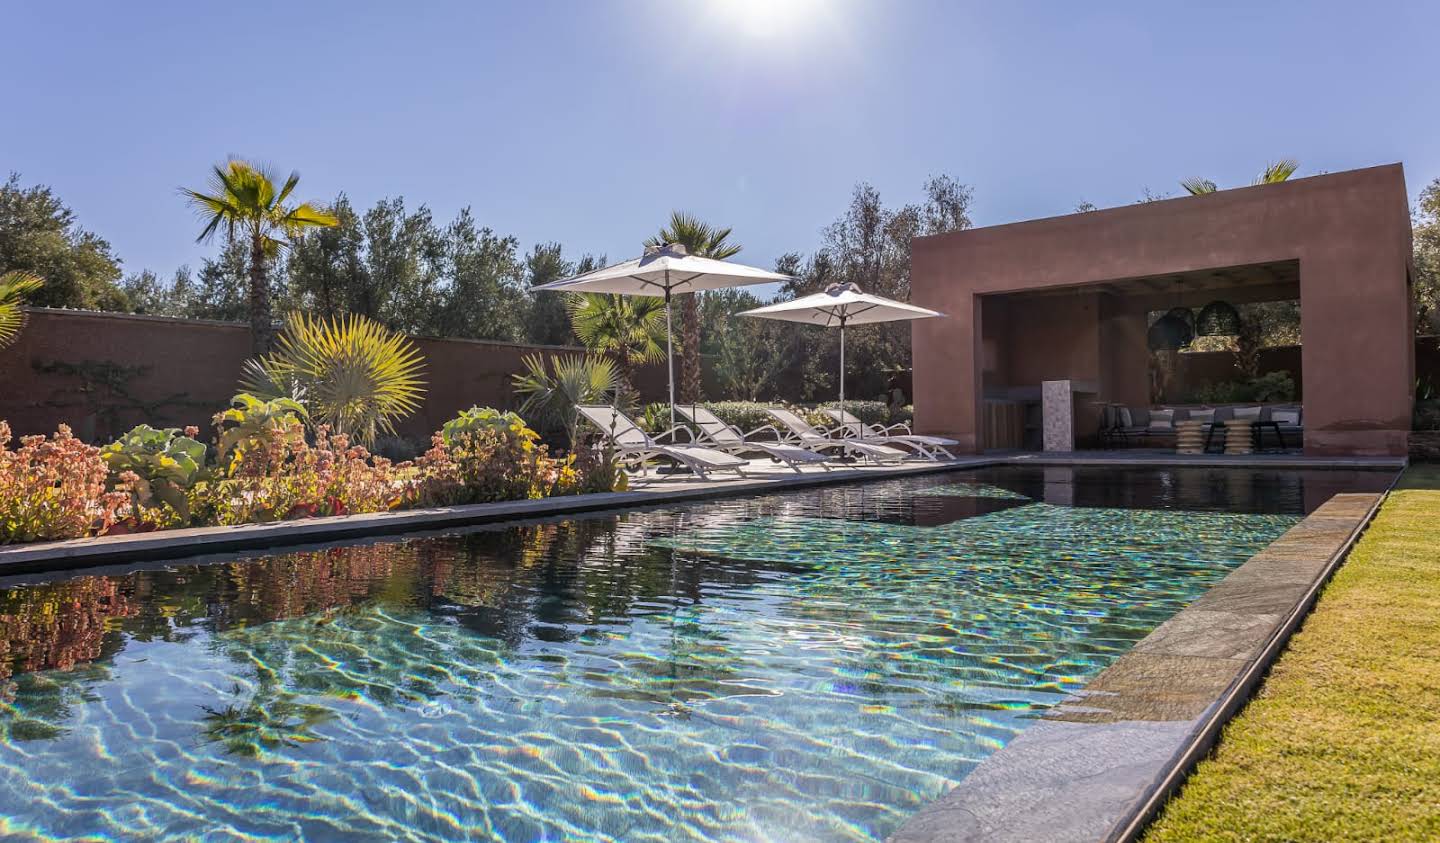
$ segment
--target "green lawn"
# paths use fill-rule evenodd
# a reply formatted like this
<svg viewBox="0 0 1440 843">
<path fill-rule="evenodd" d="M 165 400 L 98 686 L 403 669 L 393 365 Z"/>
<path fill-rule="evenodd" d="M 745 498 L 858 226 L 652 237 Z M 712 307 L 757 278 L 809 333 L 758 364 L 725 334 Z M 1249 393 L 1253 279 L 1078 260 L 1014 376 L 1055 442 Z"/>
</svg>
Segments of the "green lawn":
<svg viewBox="0 0 1440 843">
<path fill-rule="evenodd" d="M 1170 841 L 1440 841 L 1440 466 L 1411 468 L 1270 673 L 1255 699 L 1227 726 L 1213 755 L 1205 760 L 1145 836 L 1147 843 Z"/>
</svg>

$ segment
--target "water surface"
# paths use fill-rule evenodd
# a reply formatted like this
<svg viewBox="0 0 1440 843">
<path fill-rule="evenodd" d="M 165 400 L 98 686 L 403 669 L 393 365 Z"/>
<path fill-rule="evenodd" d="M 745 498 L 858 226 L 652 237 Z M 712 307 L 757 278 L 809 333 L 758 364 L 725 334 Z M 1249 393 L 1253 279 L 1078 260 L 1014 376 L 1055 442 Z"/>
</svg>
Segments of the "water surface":
<svg viewBox="0 0 1440 843">
<path fill-rule="evenodd" d="M 1160 471 L 1004 468 L 797 492 L 427 538 L 12 585 L 0 595 L 0 835 L 8 839 L 611 840 L 615 841 L 880 839 L 976 764 L 1335 491 L 1383 486 L 1389 475 L 1187 469 Z"/>
</svg>

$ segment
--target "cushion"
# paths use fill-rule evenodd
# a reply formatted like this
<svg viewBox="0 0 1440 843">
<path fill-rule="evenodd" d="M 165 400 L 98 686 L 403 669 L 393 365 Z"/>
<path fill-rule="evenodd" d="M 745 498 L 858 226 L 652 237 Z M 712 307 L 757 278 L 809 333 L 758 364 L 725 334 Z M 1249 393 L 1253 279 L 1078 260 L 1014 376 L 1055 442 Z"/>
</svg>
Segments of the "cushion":
<svg viewBox="0 0 1440 843">
<path fill-rule="evenodd" d="M 1173 423 L 1174 409 L 1152 409 L 1150 412 L 1149 429 L 1158 431 L 1163 430 L 1167 431 L 1173 429 Z"/>
<path fill-rule="evenodd" d="M 1241 420 L 1260 421 L 1262 407 L 1257 406 L 1251 407 L 1236 407 L 1233 412 L 1233 417 L 1237 420 Z"/>
<path fill-rule="evenodd" d="M 1128 428 L 1133 426 L 1133 422 L 1131 410 L 1127 407 L 1121 407 L 1119 410 L 1119 423 L 1121 427 Z"/>
<path fill-rule="evenodd" d="M 1297 410 L 1271 410 L 1271 420 L 1281 425 L 1290 426 L 1300 426 L 1301 411 Z"/>
<path fill-rule="evenodd" d="M 1215 413 L 1215 409 L 1193 409 L 1189 411 L 1189 419 L 1193 421 L 1199 421 L 1203 423 L 1209 424 L 1214 422 Z"/>
</svg>

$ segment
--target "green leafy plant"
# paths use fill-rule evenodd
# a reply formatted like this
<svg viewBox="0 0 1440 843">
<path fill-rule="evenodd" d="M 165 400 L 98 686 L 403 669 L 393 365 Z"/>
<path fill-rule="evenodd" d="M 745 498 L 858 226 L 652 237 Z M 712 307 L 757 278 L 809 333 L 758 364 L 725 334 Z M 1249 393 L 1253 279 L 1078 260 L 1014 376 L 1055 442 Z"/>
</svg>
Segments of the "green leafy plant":
<svg viewBox="0 0 1440 843">
<path fill-rule="evenodd" d="M 524 420 L 518 415 L 512 412 L 504 412 L 488 407 L 476 406 L 462 412 L 442 426 L 441 435 L 446 445 L 453 447 L 459 444 L 464 437 L 482 430 L 491 430 L 506 431 L 515 428 L 528 429 Z"/>
<path fill-rule="evenodd" d="M 26 315 L 22 307 L 26 297 L 42 288 L 45 282 L 38 276 L 28 272 L 16 270 L 0 274 L 0 349 L 4 349 L 17 339 L 26 322 Z"/>
<path fill-rule="evenodd" d="M 616 396 L 619 383 L 614 362 L 606 358 L 589 355 L 569 355 L 553 357 L 548 363 L 543 355 L 533 353 L 522 360 L 527 371 L 513 376 L 514 390 L 524 398 L 520 412 L 541 424 L 565 429 L 572 450 L 576 444 L 579 421 L 577 405 L 609 403 Z"/>
<path fill-rule="evenodd" d="M 187 493 L 201 477 L 205 466 L 206 446 L 192 437 L 199 432 L 193 427 L 183 433 L 178 428 L 156 429 L 142 423 L 100 450 L 101 457 L 109 468 L 112 483 L 118 482 L 126 472 L 134 473 L 125 482 L 137 511 L 155 508 L 161 503 L 173 510 L 182 522 L 188 522 L 190 514 Z"/>
<path fill-rule="evenodd" d="M 1286 402 L 1294 400 L 1296 389 L 1293 379 L 1287 372 L 1279 371 L 1272 371 L 1251 379 L 1248 384 L 1254 400 L 1258 402 Z"/>
<path fill-rule="evenodd" d="M 236 159 L 214 167 L 207 193 L 183 188 L 181 192 L 207 223 L 197 240 L 205 242 L 222 230 L 233 240 L 238 233 L 249 246 L 249 306 L 253 346 L 257 355 L 268 351 L 273 327 L 269 280 L 265 263 L 278 255 L 280 249 L 308 228 L 337 226 L 339 219 L 328 211 L 310 203 L 286 204 L 299 182 L 299 174 L 293 172 L 277 190 L 275 175 L 267 169 Z"/>
<path fill-rule="evenodd" d="M 293 399 L 281 397 L 267 400 L 242 392 L 232 398 L 232 406 L 213 417 L 218 432 L 217 460 L 222 472 L 227 475 L 242 473 L 266 473 L 285 457 L 283 449 L 304 444 L 303 421 L 307 414 L 304 407 Z"/>
<path fill-rule="evenodd" d="M 299 313 L 292 315 L 277 342 L 276 352 L 246 362 L 242 375 L 241 388 L 262 399 L 289 397 L 305 405 L 310 423 L 325 426 L 366 446 L 373 444 L 379 434 L 395 434 L 394 421 L 417 410 L 424 393 L 422 355 L 410 339 L 362 316 L 351 315 L 333 320 L 318 319 Z"/>
</svg>

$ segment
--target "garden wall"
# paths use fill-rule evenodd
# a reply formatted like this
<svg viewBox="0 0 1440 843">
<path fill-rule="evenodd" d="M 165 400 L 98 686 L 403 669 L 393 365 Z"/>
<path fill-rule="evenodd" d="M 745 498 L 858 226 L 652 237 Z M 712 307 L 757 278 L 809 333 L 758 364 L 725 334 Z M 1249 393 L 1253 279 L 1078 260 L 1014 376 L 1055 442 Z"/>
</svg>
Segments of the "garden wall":
<svg viewBox="0 0 1440 843">
<path fill-rule="evenodd" d="M 53 432 L 59 423 L 67 423 L 85 440 L 105 442 L 142 421 L 157 426 L 209 425 L 210 416 L 228 405 L 251 347 L 248 325 L 234 323 L 70 310 L 34 309 L 16 344 L 0 352 L 0 419 L 9 421 L 16 435 Z M 578 348 L 524 345 L 466 340 L 415 338 L 426 359 L 427 394 L 420 410 L 399 425 L 401 435 L 422 443 L 447 419 L 475 404 L 511 409 L 518 403 L 511 388 L 511 375 L 523 369 L 522 358 L 536 352 L 548 355 L 583 352 Z M 648 367 L 637 375 L 637 386 L 647 400 L 660 400 L 664 394 L 664 367 Z"/>
<path fill-rule="evenodd" d="M 1183 353 L 1178 356 L 1176 383 L 1180 390 L 1203 384 L 1239 380 L 1240 376 L 1235 364 L 1233 352 L 1208 352 Z M 1298 345 L 1262 349 L 1259 354 L 1259 369 L 1261 373 L 1284 371 L 1290 374 L 1295 383 L 1297 392 L 1296 399 L 1303 401 L 1301 369 L 1301 349 Z M 1415 369 L 1417 381 L 1440 393 L 1440 336 L 1422 336 L 1415 339 Z"/>
</svg>

